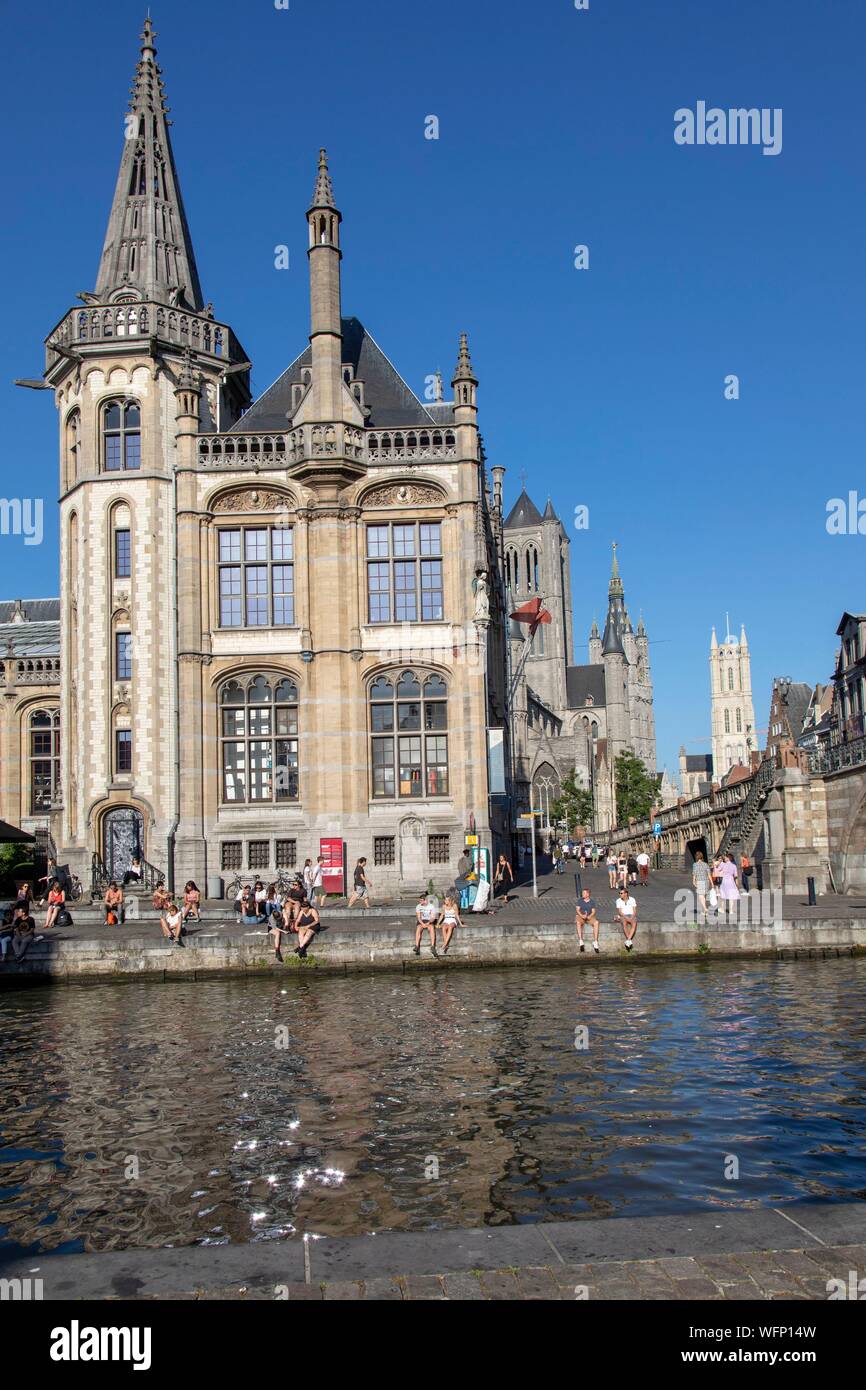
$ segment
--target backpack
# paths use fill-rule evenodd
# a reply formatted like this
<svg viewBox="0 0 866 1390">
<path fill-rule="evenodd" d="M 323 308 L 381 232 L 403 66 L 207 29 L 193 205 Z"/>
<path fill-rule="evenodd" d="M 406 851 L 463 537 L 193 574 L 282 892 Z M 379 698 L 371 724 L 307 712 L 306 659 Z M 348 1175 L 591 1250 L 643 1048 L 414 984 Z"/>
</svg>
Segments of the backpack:
<svg viewBox="0 0 866 1390">
<path fill-rule="evenodd" d="M 70 913 L 63 907 L 56 918 L 56 925 L 59 927 L 67 927 L 73 925 L 73 920 Z"/>
</svg>

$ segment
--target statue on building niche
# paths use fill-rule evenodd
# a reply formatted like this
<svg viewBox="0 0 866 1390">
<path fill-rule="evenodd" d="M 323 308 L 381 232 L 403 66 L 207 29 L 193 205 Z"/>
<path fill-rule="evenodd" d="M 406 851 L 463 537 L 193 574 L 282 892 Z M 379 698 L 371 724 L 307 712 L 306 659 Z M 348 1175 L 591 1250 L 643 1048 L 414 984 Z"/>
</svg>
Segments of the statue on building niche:
<svg viewBox="0 0 866 1390">
<path fill-rule="evenodd" d="M 486 571 L 477 569 L 473 583 L 473 592 L 475 596 L 474 622 L 490 622 L 490 596 L 489 585 Z"/>
</svg>

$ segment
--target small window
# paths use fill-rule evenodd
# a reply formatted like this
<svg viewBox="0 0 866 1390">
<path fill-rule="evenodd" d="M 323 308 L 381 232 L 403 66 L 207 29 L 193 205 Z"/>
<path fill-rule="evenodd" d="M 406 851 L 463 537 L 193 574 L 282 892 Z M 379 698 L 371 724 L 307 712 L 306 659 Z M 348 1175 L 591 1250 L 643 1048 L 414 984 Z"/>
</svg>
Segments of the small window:
<svg viewBox="0 0 866 1390">
<path fill-rule="evenodd" d="M 242 843 L 239 841 L 228 841 L 221 844 L 221 868 L 224 870 L 240 870 L 242 863 Z"/>
<path fill-rule="evenodd" d="M 127 578 L 131 576 L 131 533 L 129 529 L 117 529 L 115 533 L 114 555 L 115 563 L 114 573 L 116 578 Z"/>
<path fill-rule="evenodd" d="M 132 730 L 117 730 L 115 737 L 115 769 L 118 774 L 127 774 L 132 772 Z"/>
<path fill-rule="evenodd" d="M 379 836 L 374 838 L 374 852 L 373 857 L 375 866 L 393 866 L 395 862 L 395 836 Z"/>
<path fill-rule="evenodd" d="M 117 632 L 116 637 L 116 644 L 115 679 L 119 681 L 132 679 L 132 634 L 128 632 Z"/>
<path fill-rule="evenodd" d="M 438 834 L 428 836 L 428 860 L 430 864 L 448 864 L 450 859 L 450 836 Z"/>
<path fill-rule="evenodd" d="M 275 849 L 276 853 L 276 868 L 281 869 L 287 869 L 297 867 L 297 841 L 293 839 L 281 839 L 276 841 Z"/>
<path fill-rule="evenodd" d="M 268 840 L 254 840 L 249 842 L 248 862 L 250 869 L 267 869 L 270 863 L 270 845 Z"/>
</svg>

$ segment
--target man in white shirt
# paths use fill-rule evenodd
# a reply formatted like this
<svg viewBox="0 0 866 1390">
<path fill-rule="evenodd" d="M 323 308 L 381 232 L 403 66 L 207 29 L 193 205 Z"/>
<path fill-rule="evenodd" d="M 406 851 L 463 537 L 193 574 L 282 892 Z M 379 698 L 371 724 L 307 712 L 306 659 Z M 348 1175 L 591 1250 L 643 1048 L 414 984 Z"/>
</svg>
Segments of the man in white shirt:
<svg viewBox="0 0 866 1390">
<path fill-rule="evenodd" d="M 430 902 L 427 893 L 421 893 L 416 909 L 416 926 L 415 941 L 413 952 L 416 956 L 420 955 L 421 941 L 425 930 L 429 932 L 431 948 L 431 952 L 434 957 L 438 957 L 436 946 L 436 924 L 438 916 L 438 911 Z"/>
<path fill-rule="evenodd" d="M 627 951 L 632 951 L 638 923 L 636 900 L 630 896 L 627 888 L 623 887 L 615 901 L 617 920 L 621 923 L 625 939 L 625 946 Z"/>
<path fill-rule="evenodd" d="M 648 854 L 645 850 L 636 855 L 639 872 L 639 880 L 640 886 L 646 886 L 649 877 L 650 859 Z"/>
</svg>

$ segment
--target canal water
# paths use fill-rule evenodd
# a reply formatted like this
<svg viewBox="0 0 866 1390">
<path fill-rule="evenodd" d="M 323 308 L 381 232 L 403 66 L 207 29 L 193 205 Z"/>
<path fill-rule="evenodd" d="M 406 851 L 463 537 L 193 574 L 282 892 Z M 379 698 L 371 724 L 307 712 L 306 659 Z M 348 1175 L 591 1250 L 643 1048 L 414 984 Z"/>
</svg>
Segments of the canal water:
<svg viewBox="0 0 866 1390">
<path fill-rule="evenodd" d="M 866 1196 L 866 961 L 624 965 L 620 967 L 438 971 L 427 976 L 244 980 L 44 988 L 0 994 L 0 1250 L 36 1252 L 94 1250 L 515 1223 L 624 1214 L 643 1215 Z"/>
</svg>

